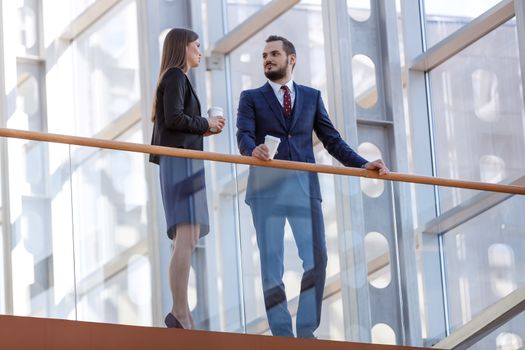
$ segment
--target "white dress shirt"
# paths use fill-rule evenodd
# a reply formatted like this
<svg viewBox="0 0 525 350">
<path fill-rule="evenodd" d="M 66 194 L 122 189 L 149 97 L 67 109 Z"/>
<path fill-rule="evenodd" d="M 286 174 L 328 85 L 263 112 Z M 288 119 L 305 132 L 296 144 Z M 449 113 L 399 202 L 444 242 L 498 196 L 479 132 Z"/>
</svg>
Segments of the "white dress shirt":
<svg viewBox="0 0 525 350">
<path fill-rule="evenodd" d="M 282 85 L 276 83 L 271 81 L 268 81 L 268 82 L 272 88 L 281 106 L 283 106 L 284 102 L 283 103 L 284 97 L 284 92 L 281 88 Z M 293 80 L 289 80 L 285 85 L 289 88 L 291 100 L 291 105 L 293 110 L 295 98 L 295 91 L 294 87 Z"/>
</svg>

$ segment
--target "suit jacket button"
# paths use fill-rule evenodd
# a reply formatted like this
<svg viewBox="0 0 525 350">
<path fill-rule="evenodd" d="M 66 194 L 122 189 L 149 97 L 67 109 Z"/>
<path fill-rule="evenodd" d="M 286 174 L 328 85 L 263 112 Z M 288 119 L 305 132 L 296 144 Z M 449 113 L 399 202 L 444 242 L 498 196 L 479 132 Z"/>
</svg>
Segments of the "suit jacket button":
<svg viewBox="0 0 525 350">
<path fill-rule="evenodd" d="M 288 137 L 289 139 L 292 138 L 292 135 L 289 134 Z"/>
</svg>

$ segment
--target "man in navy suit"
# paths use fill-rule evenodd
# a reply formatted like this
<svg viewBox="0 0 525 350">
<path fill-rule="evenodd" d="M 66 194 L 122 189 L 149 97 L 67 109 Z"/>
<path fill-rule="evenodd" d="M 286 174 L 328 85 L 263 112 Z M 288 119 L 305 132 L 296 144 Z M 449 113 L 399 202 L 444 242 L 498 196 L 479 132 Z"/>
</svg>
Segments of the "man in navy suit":
<svg viewBox="0 0 525 350">
<path fill-rule="evenodd" d="M 296 324 L 297 337 L 312 338 L 320 323 L 327 258 L 319 181 L 316 173 L 283 170 L 264 167 L 251 167 L 247 187 L 246 202 L 251 208 L 260 255 L 263 292 L 269 325 L 273 335 L 294 336 L 283 280 L 284 226 L 287 219 L 292 230 L 304 271 L 302 278 Z M 381 176 L 389 171 L 381 159 L 369 162 L 352 150 L 343 140 L 331 122 L 322 101 L 320 91 L 293 82 L 292 73 L 297 59 L 294 45 L 283 37 L 269 36 L 262 55 L 264 72 L 269 81 L 260 88 L 243 91 L 240 97 L 237 120 L 237 138 L 240 154 L 264 160 L 270 160 L 269 148 L 263 142 L 267 134 L 281 139 L 275 159 L 315 163 L 312 132 L 316 134 L 330 154 L 346 166 L 361 167 L 371 170 L 378 170 Z"/>
</svg>

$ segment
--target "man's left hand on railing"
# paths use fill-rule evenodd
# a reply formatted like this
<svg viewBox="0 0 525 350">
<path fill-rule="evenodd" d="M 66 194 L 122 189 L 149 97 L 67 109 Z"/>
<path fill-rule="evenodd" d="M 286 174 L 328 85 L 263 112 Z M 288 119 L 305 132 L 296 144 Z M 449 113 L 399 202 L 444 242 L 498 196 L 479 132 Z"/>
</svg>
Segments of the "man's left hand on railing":
<svg viewBox="0 0 525 350">
<path fill-rule="evenodd" d="M 382 159 L 379 159 L 372 161 L 365 164 L 364 168 L 367 170 L 377 170 L 379 173 L 379 175 L 386 175 L 388 174 L 390 170 L 388 168 L 384 163 Z"/>
</svg>

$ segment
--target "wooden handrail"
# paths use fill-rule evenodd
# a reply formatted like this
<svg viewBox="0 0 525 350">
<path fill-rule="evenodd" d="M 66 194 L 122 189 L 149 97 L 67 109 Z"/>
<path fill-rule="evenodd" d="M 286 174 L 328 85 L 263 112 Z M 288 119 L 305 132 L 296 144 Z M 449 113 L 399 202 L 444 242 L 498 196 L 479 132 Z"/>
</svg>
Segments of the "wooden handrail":
<svg viewBox="0 0 525 350">
<path fill-rule="evenodd" d="M 449 179 L 392 172 L 384 176 L 379 176 L 377 172 L 358 168 L 323 165 L 299 162 L 278 160 L 262 161 L 253 157 L 183 149 L 107 140 L 92 138 L 10 129 L 0 127 L 0 137 L 4 137 L 83 146 L 141 153 L 163 155 L 239 164 L 294 170 L 361 177 L 403 182 L 452 187 L 484 191 L 525 195 L 525 186 L 508 185 Z"/>
</svg>

